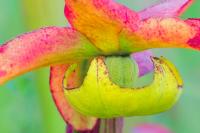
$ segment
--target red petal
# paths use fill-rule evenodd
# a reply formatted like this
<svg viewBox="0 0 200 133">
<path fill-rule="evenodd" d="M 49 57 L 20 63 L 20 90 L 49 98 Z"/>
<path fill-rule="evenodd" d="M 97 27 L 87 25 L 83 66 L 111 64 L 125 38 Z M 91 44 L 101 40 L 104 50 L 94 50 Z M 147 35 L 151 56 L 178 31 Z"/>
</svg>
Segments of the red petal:
<svg viewBox="0 0 200 133">
<path fill-rule="evenodd" d="M 189 19 L 185 21 L 187 22 L 187 23 L 193 27 L 194 27 L 197 32 L 195 36 L 189 40 L 188 39 L 188 43 L 192 48 L 200 50 L 200 19 Z"/>
<path fill-rule="evenodd" d="M 136 26 L 139 20 L 137 13 L 120 4 L 114 2 L 110 0 L 88 0 L 90 1 L 80 0 L 76 1 L 72 0 L 66 0 L 65 14 L 70 23 L 73 27 L 74 28 L 82 33 L 88 37 L 96 46 L 98 48 L 105 52 L 109 53 L 118 51 L 119 48 L 118 35 L 122 28 L 127 27 L 132 30 L 136 29 Z"/>
<path fill-rule="evenodd" d="M 178 16 L 182 14 L 187 8 L 188 7 L 192 4 L 193 0 L 162 0 L 160 3 L 148 8 L 144 10 L 139 12 L 140 17 L 143 19 L 145 19 L 151 17 L 169 17 Z"/>
<path fill-rule="evenodd" d="M 124 30 L 121 34 L 121 38 L 122 36 L 125 43 L 126 42 L 127 47 L 130 48 L 130 51 L 138 51 L 146 49 L 155 48 L 191 48 L 195 49 L 200 50 L 200 19 L 192 19 L 185 21 L 181 20 L 177 18 L 151 18 L 144 21 L 142 21 L 137 31 L 135 32 L 128 31 L 130 32 L 128 32 Z"/>
<path fill-rule="evenodd" d="M 51 67 L 50 79 L 50 83 L 51 91 L 53 97 L 56 105 L 61 114 L 66 122 L 71 125 L 77 130 L 89 130 L 93 128 L 97 122 L 96 118 L 91 117 L 87 117 L 82 115 L 74 110 L 68 102 L 66 98 L 65 97 L 63 87 L 63 78 L 66 71 L 68 67 L 68 65 L 59 65 L 61 66 L 57 66 Z M 75 78 L 74 80 L 76 80 Z"/>
<path fill-rule="evenodd" d="M 71 62 L 78 59 L 87 58 L 94 54 L 93 47 L 87 39 L 79 33 L 71 29 L 67 28 L 49 27 L 50 28 L 45 28 L 29 33 L 20 36 L 8 42 L 0 47 L 0 84 L 1 84 L 11 78 L 24 73 L 33 69 L 51 64 L 54 64 L 66 62 Z"/>
</svg>

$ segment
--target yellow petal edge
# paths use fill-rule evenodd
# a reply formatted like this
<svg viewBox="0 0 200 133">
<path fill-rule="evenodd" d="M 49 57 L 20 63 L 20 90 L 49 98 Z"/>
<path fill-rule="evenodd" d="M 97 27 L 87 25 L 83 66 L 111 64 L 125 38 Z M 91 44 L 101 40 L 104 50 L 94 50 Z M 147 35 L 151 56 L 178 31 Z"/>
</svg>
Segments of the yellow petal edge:
<svg viewBox="0 0 200 133">
<path fill-rule="evenodd" d="M 151 84 L 144 87 L 138 88 L 123 88 L 115 84 L 110 80 L 108 71 L 104 62 L 104 58 L 102 57 L 100 58 L 95 58 L 92 62 L 87 74 L 81 87 L 71 90 L 65 90 L 65 95 L 70 104 L 72 105 L 75 110 L 85 115 L 90 116 L 94 116 L 100 118 L 108 118 L 126 116 L 131 116 L 146 115 L 153 114 L 165 111 L 171 108 L 175 103 L 179 97 L 182 91 L 181 87 L 182 87 L 183 83 L 181 78 L 174 65 L 164 58 L 163 57 L 159 58 L 152 58 L 154 65 L 154 79 Z"/>
</svg>

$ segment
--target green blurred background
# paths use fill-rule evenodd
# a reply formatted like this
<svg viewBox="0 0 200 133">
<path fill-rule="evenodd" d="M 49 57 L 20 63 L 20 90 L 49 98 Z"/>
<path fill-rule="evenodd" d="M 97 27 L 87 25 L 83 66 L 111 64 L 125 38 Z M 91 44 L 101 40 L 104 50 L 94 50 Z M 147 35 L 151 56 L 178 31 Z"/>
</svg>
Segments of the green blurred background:
<svg viewBox="0 0 200 133">
<path fill-rule="evenodd" d="M 49 68 L 44 68 L 21 76 L 0 87 L 0 133 L 64 133 L 65 128 L 65 124 L 55 107 L 50 94 L 48 82 L 49 72 Z M 172 61 L 178 68 L 185 82 L 184 91 L 179 101 L 174 108 L 167 112 L 158 115 L 142 117 L 138 117 L 126 118 L 125 125 L 125 133 L 129 133 L 134 125 L 138 123 L 150 122 L 162 124 L 171 129 L 175 133 L 200 133 L 200 81 L 200 52 L 180 49 L 157 49 L 153 52 L 158 56 L 163 55 Z M 0 45 L 7 40 L 25 32 L 42 27 L 55 25 L 60 26 L 67 26 L 67 22 L 64 16 L 63 10 L 64 4 L 64 0 L 0 0 Z M 135 10 L 140 10 L 156 2 L 158 0 L 120 0 L 119 2 L 123 3 Z M 196 2 L 183 14 L 182 18 L 200 17 L 200 1 L 196 0 Z"/>
</svg>

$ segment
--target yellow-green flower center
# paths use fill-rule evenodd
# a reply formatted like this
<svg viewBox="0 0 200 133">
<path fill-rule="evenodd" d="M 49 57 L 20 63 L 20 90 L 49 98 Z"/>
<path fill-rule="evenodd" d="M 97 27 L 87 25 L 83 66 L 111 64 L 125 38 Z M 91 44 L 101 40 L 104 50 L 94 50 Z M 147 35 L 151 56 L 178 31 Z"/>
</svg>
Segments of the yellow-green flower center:
<svg viewBox="0 0 200 133">
<path fill-rule="evenodd" d="M 125 85 L 130 85 L 129 82 L 124 82 L 125 76 L 131 70 L 125 70 L 125 71 L 121 78 L 117 79 L 111 80 L 110 75 L 116 74 L 119 68 L 116 67 L 114 72 L 109 71 L 115 63 L 112 64 L 112 60 L 116 59 L 100 57 L 94 59 L 91 63 L 88 71 L 80 87 L 71 90 L 65 89 L 65 94 L 66 98 L 75 110 L 87 116 L 94 116 L 100 118 L 110 118 L 124 116 L 144 115 L 157 113 L 165 111 L 174 105 L 176 101 L 181 93 L 181 89 L 178 88 L 182 85 L 182 81 L 174 66 L 167 60 L 163 58 L 159 59 L 157 58 L 153 58 L 154 65 L 155 69 L 153 82 L 147 86 L 138 88 L 134 87 L 123 87 L 113 82 L 118 80 L 120 84 Z M 125 57 L 128 60 L 120 65 L 130 68 L 134 66 L 133 65 L 129 58 Z M 106 64 L 111 64 L 109 70 Z M 120 58 L 125 58 L 121 57 L 117 59 L 116 58 L 117 62 L 121 60 Z"/>
</svg>

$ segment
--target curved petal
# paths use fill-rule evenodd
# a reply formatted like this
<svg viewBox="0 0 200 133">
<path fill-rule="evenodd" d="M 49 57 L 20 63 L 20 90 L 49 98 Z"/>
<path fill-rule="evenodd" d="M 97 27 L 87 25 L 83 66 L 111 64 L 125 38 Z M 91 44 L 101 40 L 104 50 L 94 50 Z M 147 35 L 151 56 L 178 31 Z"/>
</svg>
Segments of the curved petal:
<svg viewBox="0 0 200 133">
<path fill-rule="evenodd" d="M 64 94 L 63 81 L 64 76 L 69 66 L 70 65 L 56 65 L 58 66 L 51 67 L 50 79 L 50 83 L 51 93 L 58 109 L 64 119 L 68 124 L 72 125 L 75 130 L 89 130 L 93 128 L 97 123 L 97 119 L 92 117 L 87 117 L 82 115 L 74 110 L 68 102 Z M 76 78 L 78 77 L 72 77 L 74 82 L 78 81 Z M 79 100 L 81 100 L 80 98 Z"/>
<path fill-rule="evenodd" d="M 71 105 L 79 112 L 88 116 L 94 116 L 100 118 L 110 118 L 122 116 L 126 116 L 147 115 L 162 112 L 167 110 L 174 105 L 180 95 L 182 90 L 181 88 L 183 83 L 181 78 L 173 64 L 172 64 L 167 60 L 163 58 L 159 59 L 157 58 L 153 58 L 154 66 L 155 70 L 154 77 L 154 81 L 149 85 L 145 86 L 141 88 L 127 88 L 121 87 L 115 84 L 111 81 L 109 77 L 109 73 L 107 69 L 103 58 L 97 58 L 92 61 L 91 65 L 82 85 L 78 88 L 71 90 L 65 90 L 65 95 Z"/>
<path fill-rule="evenodd" d="M 169 17 L 178 16 L 180 15 L 192 4 L 193 0 L 162 0 L 161 2 L 151 7 L 149 7 L 139 12 L 139 17 L 140 15 L 141 19 L 146 19 L 152 17 Z"/>
<path fill-rule="evenodd" d="M 152 48 L 190 48 L 198 50 L 200 50 L 200 19 L 191 19 L 184 21 L 177 18 L 151 18 L 141 22 L 139 27 L 137 31 L 135 32 L 124 30 L 121 32 L 120 39 L 121 43 L 122 43 L 128 47 L 130 51 L 134 52 Z"/>
<path fill-rule="evenodd" d="M 147 51 L 144 51 L 132 54 L 132 58 L 137 62 L 139 70 L 139 76 L 142 76 L 149 73 L 150 72 L 152 72 L 154 68 L 153 63 L 151 59 L 151 58 L 153 55 L 153 53 L 149 50 L 145 50 Z"/>
<path fill-rule="evenodd" d="M 122 28 L 127 27 L 128 27 L 133 30 L 136 29 L 137 24 L 139 20 L 137 13 L 133 11 L 122 5 L 112 1 L 113 0 L 80 0 L 76 1 L 72 0 L 65 0 L 66 4 L 65 9 L 65 14 L 70 23 L 73 27 L 74 28 L 88 37 L 96 46 L 98 48 L 104 52 L 108 54 L 113 53 L 119 50 L 118 35 Z"/>
<path fill-rule="evenodd" d="M 44 28 L 33 32 L 22 35 L 6 43 L 0 47 L 0 85 L 6 81 L 11 78 L 24 73 L 33 69 L 51 64 L 56 64 L 66 62 L 71 62 L 75 60 L 79 60 L 81 59 L 88 58 L 95 55 L 97 51 L 87 39 L 82 35 L 76 31 L 68 28 L 48 27 L 49 28 Z"/>
</svg>

